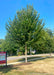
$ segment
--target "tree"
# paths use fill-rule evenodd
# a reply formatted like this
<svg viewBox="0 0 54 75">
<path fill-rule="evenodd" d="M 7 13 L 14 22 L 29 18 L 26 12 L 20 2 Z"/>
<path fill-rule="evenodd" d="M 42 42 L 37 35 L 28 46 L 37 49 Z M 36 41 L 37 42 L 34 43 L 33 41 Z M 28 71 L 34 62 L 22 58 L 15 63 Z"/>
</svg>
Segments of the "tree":
<svg viewBox="0 0 54 75">
<path fill-rule="evenodd" d="M 7 33 L 9 33 L 11 35 L 12 39 L 13 40 L 18 43 L 18 46 L 23 46 L 25 49 L 25 56 L 27 56 L 27 49 L 29 44 L 31 47 L 32 43 L 34 45 L 35 42 L 41 38 L 41 32 L 44 26 L 44 24 L 42 20 L 43 19 L 38 18 L 40 17 L 36 10 L 34 10 L 33 6 L 31 6 L 27 5 L 27 8 L 23 8 L 23 9 L 19 11 L 18 10 L 16 15 L 13 20 L 14 21 L 9 20 L 9 21 L 6 25 Z M 27 63 L 27 57 L 25 58 L 26 60 Z"/>
<path fill-rule="evenodd" d="M 49 53 L 53 52 L 54 46 L 53 34 L 51 30 L 47 31 L 49 30 L 47 29 L 48 30 L 44 29 L 42 31 L 42 37 L 35 43 L 36 45 L 37 53 Z"/>
<path fill-rule="evenodd" d="M 53 33 L 51 29 L 46 28 L 46 32 L 48 33 L 50 37 L 53 37 Z"/>
<path fill-rule="evenodd" d="M 2 47 L 3 51 L 7 51 L 8 55 L 16 55 L 17 47 L 16 43 L 13 41 L 10 34 L 6 34 L 8 35 L 6 36 L 4 41 L 2 45 Z"/>
<path fill-rule="evenodd" d="M 2 51 L 2 45 L 4 41 L 3 39 L 0 39 L 0 51 Z"/>
</svg>

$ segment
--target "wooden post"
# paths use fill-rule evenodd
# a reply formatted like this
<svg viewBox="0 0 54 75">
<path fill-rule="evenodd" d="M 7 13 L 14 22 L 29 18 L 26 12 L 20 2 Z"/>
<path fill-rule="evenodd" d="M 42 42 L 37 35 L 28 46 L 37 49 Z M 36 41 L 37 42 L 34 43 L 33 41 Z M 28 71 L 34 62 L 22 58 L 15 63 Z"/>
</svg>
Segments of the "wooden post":
<svg viewBox="0 0 54 75">
<path fill-rule="evenodd" d="M 6 67 L 7 65 L 7 51 L 6 53 Z"/>
</svg>

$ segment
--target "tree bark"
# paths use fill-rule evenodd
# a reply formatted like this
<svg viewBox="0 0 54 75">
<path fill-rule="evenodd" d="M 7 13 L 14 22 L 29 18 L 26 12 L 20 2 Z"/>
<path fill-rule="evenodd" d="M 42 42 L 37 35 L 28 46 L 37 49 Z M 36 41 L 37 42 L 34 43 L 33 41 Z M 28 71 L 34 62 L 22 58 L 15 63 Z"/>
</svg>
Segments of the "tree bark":
<svg viewBox="0 0 54 75">
<path fill-rule="evenodd" d="M 27 64 L 27 44 L 25 42 L 25 61 Z"/>
</svg>

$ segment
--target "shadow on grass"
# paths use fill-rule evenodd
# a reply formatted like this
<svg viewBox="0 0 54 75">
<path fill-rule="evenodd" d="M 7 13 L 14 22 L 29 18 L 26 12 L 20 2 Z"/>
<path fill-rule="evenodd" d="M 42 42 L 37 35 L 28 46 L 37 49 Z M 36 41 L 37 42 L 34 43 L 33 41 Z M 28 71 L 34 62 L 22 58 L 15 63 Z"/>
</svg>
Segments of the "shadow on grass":
<svg viewBox="0 0 54 75">
<path fill-rule="evenodd" d="M 16 69 L 14 70 L 20 70 L 19 66 L 25 65 L 29 65 L 33 63 L 28 63 L 30 62 L 26 63 L 23 63 L 15 65 L 10 65 L 4 66 L 0 66 L 0 71 L 1 75 L 11 71 L 12 70 Z"/>
<path fill-rule="evenodd" d="M 17 69 L 17 67 L 13 67 L 13 65 L 10 65 L 6 66 L 0 66 L 0 72 L 4 73 L 8 73 L 7 72 L 12 70 L 13 69 Z"/>
</svg>

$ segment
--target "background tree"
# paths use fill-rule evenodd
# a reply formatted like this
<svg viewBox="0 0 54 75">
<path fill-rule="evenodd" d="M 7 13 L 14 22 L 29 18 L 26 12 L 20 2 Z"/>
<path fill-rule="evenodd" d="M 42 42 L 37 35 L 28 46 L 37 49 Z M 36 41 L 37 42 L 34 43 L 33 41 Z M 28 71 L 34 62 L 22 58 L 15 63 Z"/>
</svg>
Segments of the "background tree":
<svg viewBox="0 0 54 75">
<path fill-rule="evenodd" d="M 2 51 L 2 45 L 4 41 L 3 39 L 0 39 L 0 51 Z"/>
</svg>

